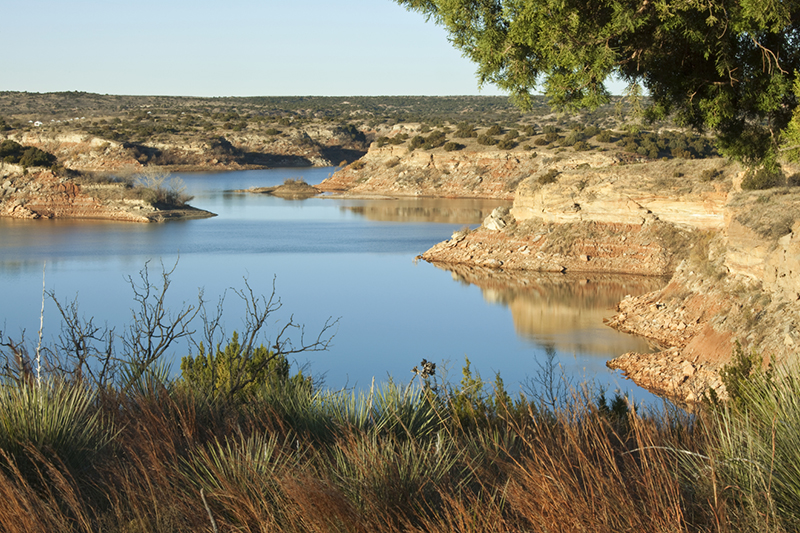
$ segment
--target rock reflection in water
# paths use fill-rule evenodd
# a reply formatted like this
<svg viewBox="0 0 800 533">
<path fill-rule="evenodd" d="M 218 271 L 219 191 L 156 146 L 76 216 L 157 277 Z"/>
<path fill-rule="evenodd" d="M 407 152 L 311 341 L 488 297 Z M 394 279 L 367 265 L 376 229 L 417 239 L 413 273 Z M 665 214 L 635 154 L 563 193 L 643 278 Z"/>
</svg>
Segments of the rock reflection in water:
<svg viewBox="0 0 800 533">
<path fill-rule="evenodd" d="M 370 220 L 378 221 L 427 222 L 465 224 L 480 224 L 497 206 L 510 206 L 510 202 L 502 200 L 484 199 L 447 199 L 425 198 L 400 198 L 396 199 L 368 199 L 354 200 L 341 208 L 361 215 Z"/>
<path fill-rule="evenodd" d="M 435 264 L 440 268 L 451 272 L 454 280 L 478 286 L 487 302 L 505 305 L 511 312 L 517 334 L 546 347 L 554 347 L 558 352 L 614 357 L 626 352 L 647 352 L 653 349 L 645 339 L 617 332 L 604 324 L 603 320 L 613 315 L 618 302 L 628 295 L 638 295 L 656 290 L 666 285 L 669 279 L 605 274 L 566 274 L 516 271 L 512 272 L 460 265 Z"/>
</svg>

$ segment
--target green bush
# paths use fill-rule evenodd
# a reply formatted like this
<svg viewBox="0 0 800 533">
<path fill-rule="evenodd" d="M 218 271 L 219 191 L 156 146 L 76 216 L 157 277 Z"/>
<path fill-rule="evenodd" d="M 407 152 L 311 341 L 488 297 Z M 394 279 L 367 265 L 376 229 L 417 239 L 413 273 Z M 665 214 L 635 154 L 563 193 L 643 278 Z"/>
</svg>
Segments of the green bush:
<svg viewBox="0 0 800 533">
<path fill-rule="evenodd" d="M 285 356 L 267 349 L 262 345 L 257 348 L 240 344 L 238 333 L 234 331 L 233 335 L 224 349 L 219 345 L 213 350 L 206 351 L 205 347 L 201 342 L 198 355 L 182 357 L 180 366 L 182 382 L 192 389 L 204 393 L 209 397 L 241 400 L 261 388 L 274 388 L 284 386 L 291 379 L 299 383 L 305 380 L 300 372 L 290 378 L 290 364 Z"/>
<path fill-rule="evenodd" d="M 573 145 L 573 149 L 576 151 L 587 151 L 592 149 L 592 146 L 585 141 L 583 140 L 577 142 Z"/>
<path fill-rule="evenodd" d="M 56 156 L 35 147 L 27 147 L 19 160 L 19 164 L 26 168 L 29 167 L 50 167 L 57 161 Z"/>
<path fill-rule="evenodd" d="M 591 126 L 586 127 L 583 132 L 584 136 L 585 139 L 589 139 L 601 133 L 601 131 L 598 127 L 594 125 L 589 125 Z"/>
<path fill-rule="evenodd" d="M 510 150 L 516 147 L 518 143 L 515 140 L 511 139 L 506 139 L 504 138 L 498 142 L 497 147 L 503 150 Z"/>
<path fill-rule="evenodd" d="M 756 170 L 752 169 L 748 170 L 741 184 L 742 190 L 763 190 L 785 185 L 786 179 L 782 171 L 778 170 L 774 171 L 763 167 Z"/>
<path fill-rule="evenodd" d="M 560 144 L 563 146 L 574 146 L 576 143 L 584 140 L 584 136 L 582 132 L 576 131 L 571 131 L 565 138 L 561 140 Z"/>
<path fill-rule="evenodd" d="M 596 140 L 599 142 L 605 143 L 609 143 L 614 142 L 614 139 L 610 130 L 603 130 L 596 136 Z"/>
<path fill-rule="evenodd" d="M 497 144 L 498 140 L 490 136 L 485 134 L 478 135 L 477 142 L 478 144 L 488 146 L 492 146 Z"/>
<path fill-rule="evenodd" d="M 0 142 L 0 160 L 8 163 L 19 164 L 26 168 L 34 166 L 45 167 L 51 167 L 57 160 L 56 156 L 35 147 L 25 147 L 12 140 L 8 139 Z"/>
<path fill-rule="evenodd" d="M 462 150 L 465 146 L 456 142 L 451 141 L 446 143 L 445 143 L 443 147 L 446 152 Z"/>
<path fill-rule="evenodd" d="M 437 130 L 432 132 L 429 136 L 425 138 L 422 147 L 423 149 L 428 150 L 434 149 L 443 146 L 447 141 L 445 132 L 441 130 Z"/>
<path fill-rule="evenodd" d="M 487 135 L 491 136 L 495 136 L 503 134 L 504 131 L 503 128 L 499 125 L 496 124 L 492 126 L 484 133 Z"/>
<path fill-rule="evenodd" d="M 557 177 L 559 173 L 556 169 L 551 169 L 538 177 L 537 182 L 541 185 L 551 184 L 557 182 Z"/>
<path fill-rule="evenodd" d="M 457 138 L 472 138 L 477 137 L 477 133 L 473 125 L 466 122 L 462 122 L 457 125 L 456 133 L 453 135 Z"/>
</svg>

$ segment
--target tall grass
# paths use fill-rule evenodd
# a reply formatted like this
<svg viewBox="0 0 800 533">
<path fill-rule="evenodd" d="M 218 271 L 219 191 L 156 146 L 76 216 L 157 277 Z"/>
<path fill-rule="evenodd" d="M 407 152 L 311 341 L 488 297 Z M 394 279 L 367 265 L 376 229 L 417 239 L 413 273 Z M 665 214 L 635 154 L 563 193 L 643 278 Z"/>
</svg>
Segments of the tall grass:
<svg viewBox="0 0 800 533">
<path fill-rule="evenodd" d="M 676 410 L 614 412 L 580 393 L 552 408 L 520 399 L 474 412 L 473 420 L 454 412 L 456 388 L 438 393 L 424 387 L 376 386 L 371 392 L 305 393 L 293 404 L 273 388 L 237 404 L 212 401 L 180 385 L 157 391 L 131 389 L 113 401 L 90 401 L 74 420 L 94 420 L 99 435 L 111 434 L 110 453 L 69 453 L 90 448 L 82 431 L 71 433 L 72 446 L 36 446 L 38 433 L 17 433 L 13 446 L 5 439 L 0 457 L 0 523 L 5 531 L 115 531 L 126 532 L 255 531 L 602 531 L 787 531 L 796 529 L 798 449 L 791 432 L 799 401 L 786 396 L 796 380 L 744 417 L 730 409 L 693 417 Z M 120 430 L 108 433 L 107 420 Z M 9 384 L 3 392 L 10 396 L 15 387 Z M 19 466 L 18 452 L 26 461 L 24 469 Z"/>
</svg>

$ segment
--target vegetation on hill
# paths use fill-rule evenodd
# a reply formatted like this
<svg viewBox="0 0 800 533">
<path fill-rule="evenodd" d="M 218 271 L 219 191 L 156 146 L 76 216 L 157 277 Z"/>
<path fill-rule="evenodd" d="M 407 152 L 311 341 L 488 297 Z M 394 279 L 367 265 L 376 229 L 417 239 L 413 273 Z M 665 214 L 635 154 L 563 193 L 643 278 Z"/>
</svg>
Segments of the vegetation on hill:
<svg viewBox="0 0 800 533">
<path fill-rule="evenodd" d="M 567 3 L 551 0 L 523 0 L 509 4 L 500 0 L 489 0 L 478 3 L 466 0 L 396 0 L 400 4 L 421 13 L 446 29 L 451 43 L 476 64 L 480 83 L 492 83 L 509 92 L 522 107 L 530 106 L 530 92 L 541 88 L 555 107 L 568 109 L 595 108 L 610 101 L 605 83 L 612 75 L 629 83 L 629 94 L 638 101 L 645 90 L 651 97 L 644 109 L 647 117 L 661 120 L 672 114 L 680 125 L 715 131 L 723 153 L 750 167 L 777 170 L 779 153 L 789 124 L 789 144 L 796 145 L 799 115 L 793 115 L 799 100 L 794 85 L 800 82 L 800 41 L 795 37 L 800 29 L 800 8 L 797 4 L 751 0 L 694 2 L 658 0 L 651 2 L 622 4 L 613 0 L 579 1 Z"/>
</svg>

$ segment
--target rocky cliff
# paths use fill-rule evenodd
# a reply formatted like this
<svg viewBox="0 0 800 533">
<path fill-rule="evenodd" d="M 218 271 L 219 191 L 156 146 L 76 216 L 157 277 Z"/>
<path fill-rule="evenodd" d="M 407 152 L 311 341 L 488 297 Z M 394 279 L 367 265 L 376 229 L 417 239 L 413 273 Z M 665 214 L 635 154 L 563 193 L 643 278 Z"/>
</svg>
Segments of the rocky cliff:
<svg viewBox="0 0 800 533">
<path fill-rule="evenodd" d="M 373 144 L 365 156 L 324 180 L 318 187 L 325 191 L 375 195 L 489 198 L 510 200 L 514 198 L 514 190 L 519 182 L 538 171 L 542 165 L 533 152 L 495 150 L 497 149 L 448 151 L 442 149 L 409 151 L 407 147 L 389 145 L 381 147 Z"/>
</svg>

